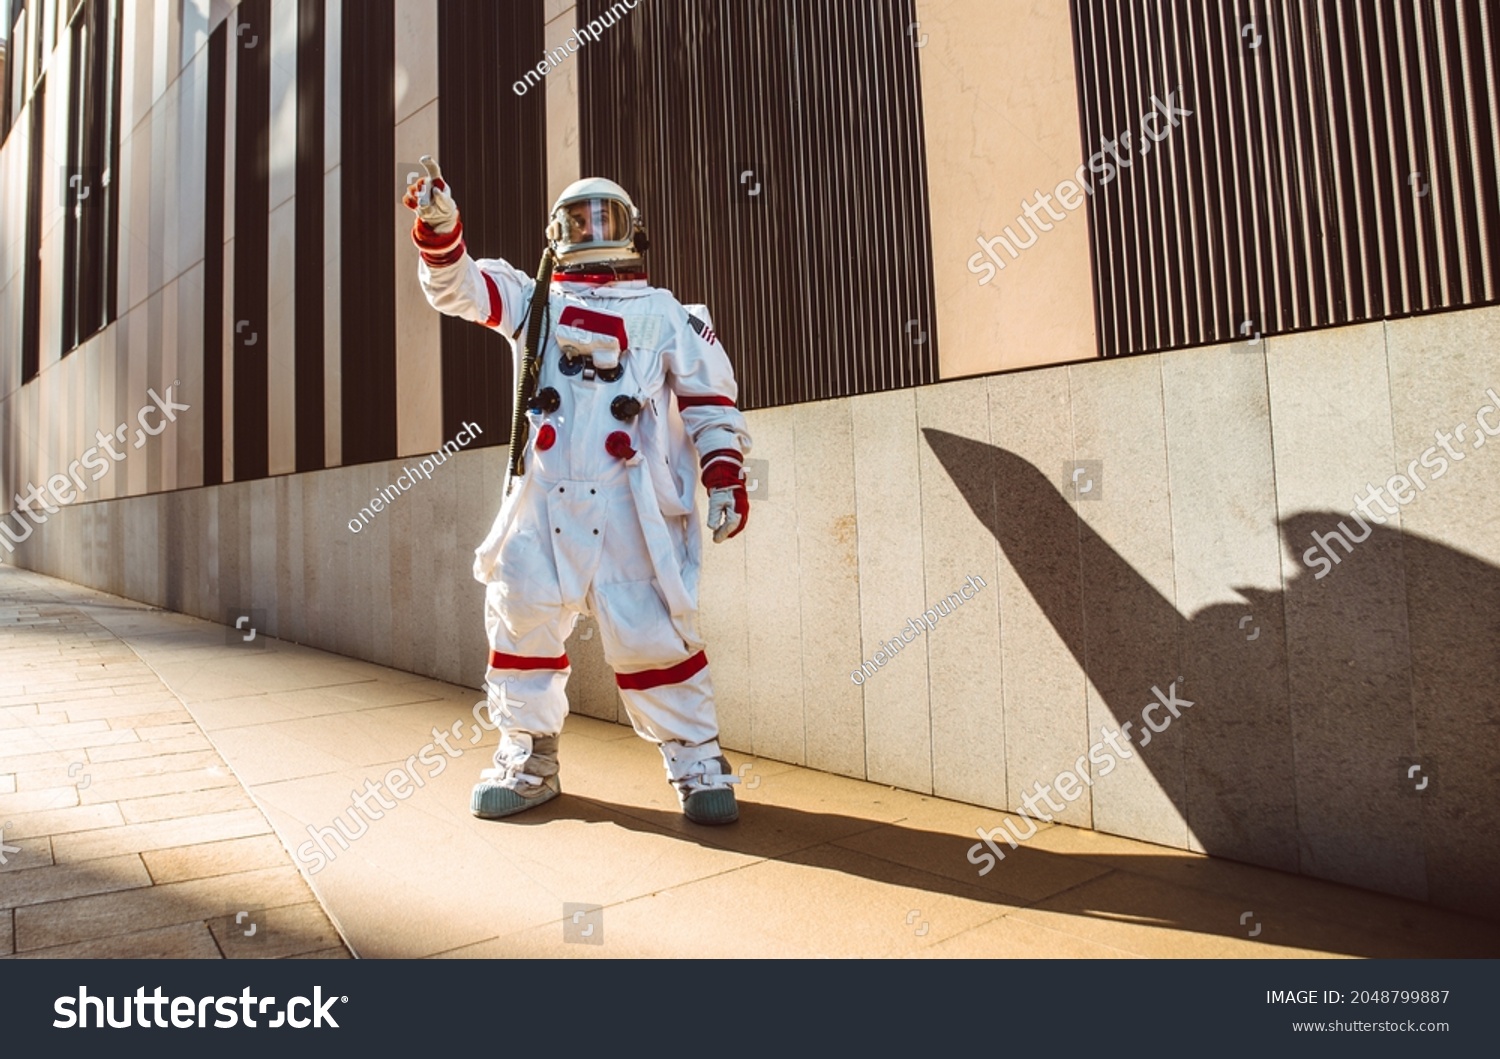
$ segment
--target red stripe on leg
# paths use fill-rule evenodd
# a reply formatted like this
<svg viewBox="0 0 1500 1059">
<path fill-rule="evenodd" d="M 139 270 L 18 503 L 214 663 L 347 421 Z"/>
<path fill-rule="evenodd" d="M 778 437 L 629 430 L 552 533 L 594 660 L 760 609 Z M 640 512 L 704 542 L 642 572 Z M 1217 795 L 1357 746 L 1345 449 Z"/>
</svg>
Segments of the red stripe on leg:
<svg viewBox="0 0 1500 1059">
<path fill-rule="evenodd" d="M 671 684 L 681 683 L 705 668 L 707 663 L 705 652 L 701 650 L 682 662 L 672 666 L 626 674 L 616 673 L 617 686 L 623 690 L 648 690 Z"/>
<path fill-rule="evenodd" d="M 491 668 L 523 671 L 542 670 L 562 670 L 570 665 L 566 654 L 553 658 L 514 655 L 492 650 L 490 654 L 489 663 Z"/>
</svg>

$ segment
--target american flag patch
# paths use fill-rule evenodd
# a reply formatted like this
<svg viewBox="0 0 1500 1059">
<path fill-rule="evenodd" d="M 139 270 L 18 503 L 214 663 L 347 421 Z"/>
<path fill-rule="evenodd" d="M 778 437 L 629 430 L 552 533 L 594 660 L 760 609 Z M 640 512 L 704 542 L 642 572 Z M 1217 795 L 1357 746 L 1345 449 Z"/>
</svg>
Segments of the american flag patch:
<svg viewBox="0 0 1500 1059">
<path fill-rule="evenodd" d="M 702 333 L 702 337 L 708 344 L 716 344 L 716 335 L 712 328 L 706 326 Z"/>
</svg>

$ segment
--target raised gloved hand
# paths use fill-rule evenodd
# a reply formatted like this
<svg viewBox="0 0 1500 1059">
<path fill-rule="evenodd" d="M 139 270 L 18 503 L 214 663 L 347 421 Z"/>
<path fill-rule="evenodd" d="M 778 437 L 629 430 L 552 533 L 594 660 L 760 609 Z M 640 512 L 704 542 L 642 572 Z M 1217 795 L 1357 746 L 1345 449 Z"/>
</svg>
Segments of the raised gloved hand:
<svg viewBox="0 0 1500 1059">
<path fill-rule="evenodd" d="M 428 154 L 419 159 L 428 174 L 414 181 L 408 188 L 403 203 L 418 215 L 412 233 L 413 241 L 422 253 L 422 257 L 430 266 L 439 267 L 456 263 L 464 254 L 461 218 L 449 186 L 443 178 L 438 163 Z"/>
<path fill-rule="evenodd" d="M 741 533 L 748 520 L 749 502 L 743 478 L 743 460 L 741 454 L 733 450 L 723 449 L 709 453 L 702 460 L 702 481 L 709 494 L 708 528 L 713 531 L 713 542 L 720 543 Z"/>
</svg>

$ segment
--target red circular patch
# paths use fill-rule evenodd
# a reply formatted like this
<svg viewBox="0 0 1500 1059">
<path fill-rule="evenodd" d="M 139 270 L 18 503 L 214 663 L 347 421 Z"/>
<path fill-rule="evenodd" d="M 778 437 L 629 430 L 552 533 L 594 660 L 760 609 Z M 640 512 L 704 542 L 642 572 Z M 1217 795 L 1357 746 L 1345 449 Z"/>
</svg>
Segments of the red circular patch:
<svg viewBox="0 0 1500 1059">
<path fill-rule="evenodd" d="M 556 438 L 556 432 L 554 428 L 551 424 L 544 424 L 538 432 L 535 444 L 535 448 L 540 451 L 547 451 L 555 444 Z"/>
<path fill-rule="evenodd" d="M 628 460 L 635 455 L 629 434 L 623 431 L 614 431 L 606 438 L 605 447 L 607 452 L 611 455 L 622 460 Z"/>
</svg>

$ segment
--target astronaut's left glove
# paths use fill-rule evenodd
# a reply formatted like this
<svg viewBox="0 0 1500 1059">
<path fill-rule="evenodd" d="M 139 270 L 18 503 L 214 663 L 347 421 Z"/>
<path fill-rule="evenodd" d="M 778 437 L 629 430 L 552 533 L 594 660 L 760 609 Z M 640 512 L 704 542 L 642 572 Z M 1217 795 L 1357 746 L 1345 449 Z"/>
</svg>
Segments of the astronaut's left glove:
<svg viewBox="0 0 1500 1059">
<path fill-rule="evenodd" d="M 713 531 L 713 542 L 721 543 L 742 531 L 748 520 L 749 500 L 743 477 L 743 459 L 740 453 L 731 449 L 721 449 L 707 454 L 702 461 L 702 481 L 709 494 L 708 528 Z"/>
</svg>

